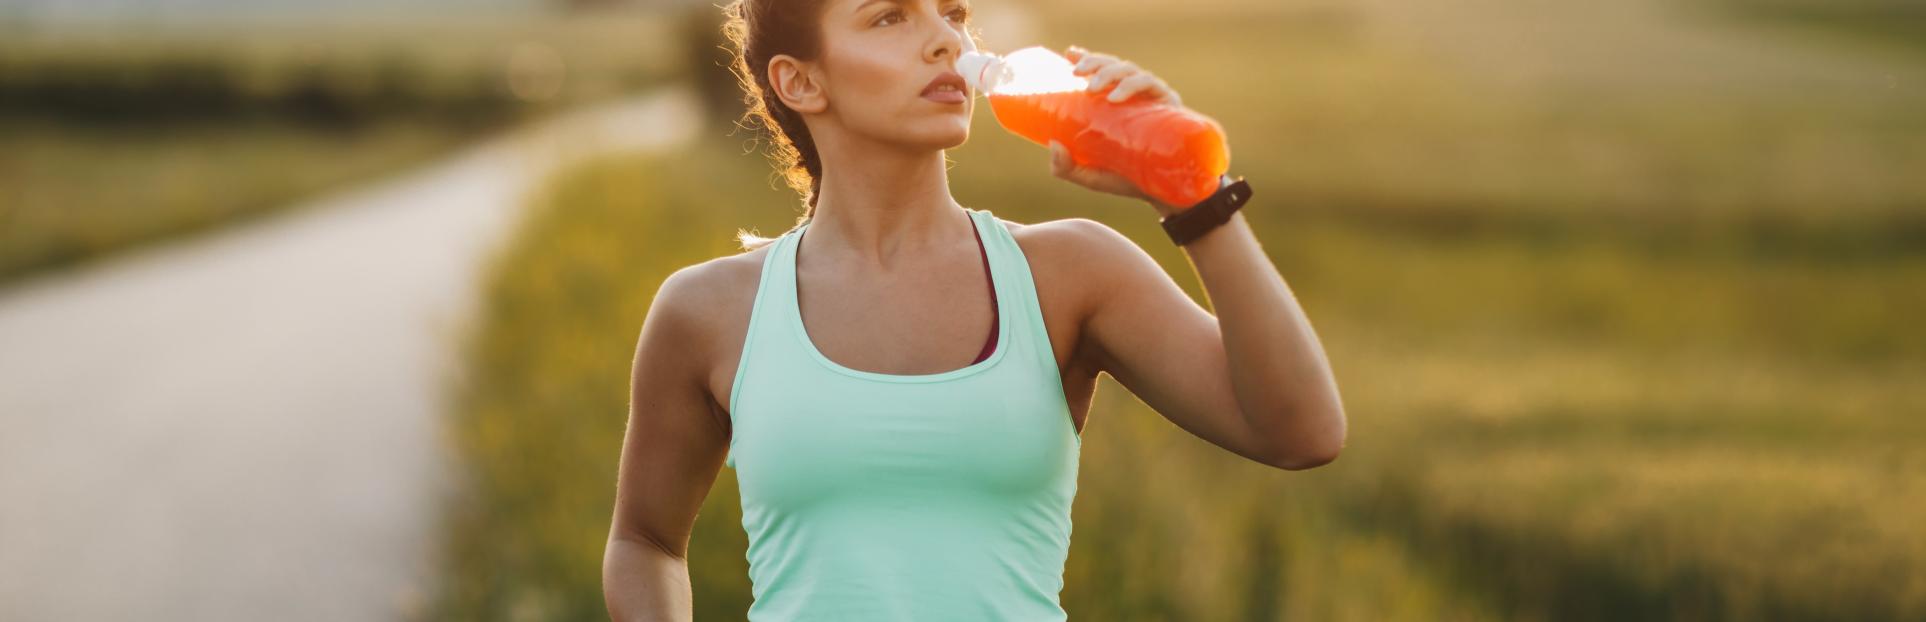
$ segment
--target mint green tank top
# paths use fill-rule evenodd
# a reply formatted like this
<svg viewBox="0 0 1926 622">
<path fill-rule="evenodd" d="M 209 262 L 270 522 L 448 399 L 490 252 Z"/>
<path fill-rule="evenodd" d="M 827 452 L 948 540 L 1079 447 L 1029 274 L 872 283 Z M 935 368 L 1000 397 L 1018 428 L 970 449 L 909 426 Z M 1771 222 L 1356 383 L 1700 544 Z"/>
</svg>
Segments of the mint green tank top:
<svg viewBox="0 0 1926 622">
<path fill-rule="evenodd" d="M 965 367 L 926 375 L 891 375 L 847 368 L 822 355 L 805 333 L 796 294 L 795 247 L 808 222 L 779 236 L 767 252 L 729 405 L 733 430 L 725 463 L 738 474 L 753 600 L 748 616 L 752 622 L 867 621 L 1039 621 L 1068 619 L 1060 604 L 1081 445 L 1068 408 L 1027 260 L 1009 230 L 988 211 L 964 208 L 982 238 L 999 310 L 995 351 L 987 358 Z"/>
</svg>

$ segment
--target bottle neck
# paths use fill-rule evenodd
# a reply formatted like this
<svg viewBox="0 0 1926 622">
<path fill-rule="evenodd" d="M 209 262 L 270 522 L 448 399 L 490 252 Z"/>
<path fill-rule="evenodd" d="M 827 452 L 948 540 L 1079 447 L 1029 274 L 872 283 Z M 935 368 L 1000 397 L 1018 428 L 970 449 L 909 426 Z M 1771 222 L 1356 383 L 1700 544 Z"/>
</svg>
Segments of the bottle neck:
<svg viewBox="0 0 1926 622">
<path fill-rule="evenodd" d="M 986 94 L 994 91 L 1009 81 L 1010 76 L 1009 67 L 1003 58 L 989 53 L 972 51 L 961 54 L 956 62 L 956 69 L 973 92 Z"/>
</svg>

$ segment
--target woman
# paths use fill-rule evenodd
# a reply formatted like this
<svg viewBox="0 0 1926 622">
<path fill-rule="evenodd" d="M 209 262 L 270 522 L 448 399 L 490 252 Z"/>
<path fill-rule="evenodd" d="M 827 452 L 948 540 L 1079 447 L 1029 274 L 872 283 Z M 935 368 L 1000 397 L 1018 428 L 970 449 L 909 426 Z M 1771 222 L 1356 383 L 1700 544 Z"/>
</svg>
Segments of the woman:
<svg viewBox="0 0 1926 622">
<path fill-rule="evenodd" d="M 1099 371 L 1109 373 L 1150 406 L 1188 432 L 1253 461 L 1283 469 L 1308 469 L 1334 460 L 1345 440 L 1345 419 L 1327 361 L 1307 320 L 1240 214 L 1184 245 L 1218 314 L 1202 309 L 1136 244 L 1097 221 L 1075 218 L 1021 226 L 957 204 L 947 186 L 944 151 L 966 141 L 973 102 L 951 65 L 970 46 L 967 4 L 958 0 L 737 0 L 725 9 L 751 116 L 771 132 L 789 180 L 806 196 L 807 214 L 796 227 L 743 253 L 683 268 L 664 280 L 643 323 L 635 357 L 630 413 L 604 570 L 606 603 L 616 620 L 688 620 L 693 609 L 685 553 L 694 518 L 722 465 L 737 469 L 753 591 L 752 620 L 1058 620 L 1081 433 Z M 1114 57 L 1071 49 L 1080 72 L 1115 99 L 1177 100 L 1177 94 L 1153 75 Z M 1175 213 L 1117 175 L 1075 167 L 1060 146 L 1052 145 L 1052 173 L 1090 188 L 1147 201 L 1161 214 Z"/>
</svg>

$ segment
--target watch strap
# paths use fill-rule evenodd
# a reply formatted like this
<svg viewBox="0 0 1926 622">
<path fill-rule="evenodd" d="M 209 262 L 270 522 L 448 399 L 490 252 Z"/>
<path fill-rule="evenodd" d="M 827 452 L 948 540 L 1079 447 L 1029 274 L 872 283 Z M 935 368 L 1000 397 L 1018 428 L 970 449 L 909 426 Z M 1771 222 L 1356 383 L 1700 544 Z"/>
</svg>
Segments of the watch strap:
<svg viewBox="0 0 1926 622">
<path fill-rule="evenodd" d="M 1183 246 L 1230 220 L 1231 215 L 1246 203 L 1252 194 L 1249 184 L 1241 177 L 1234 179 L 1226 175 L 1220 178 L 1220 188 L 1210 196 L 1192 207 L 1164 217 L 1159 222 L 1175 244 Z"/>
</svg>

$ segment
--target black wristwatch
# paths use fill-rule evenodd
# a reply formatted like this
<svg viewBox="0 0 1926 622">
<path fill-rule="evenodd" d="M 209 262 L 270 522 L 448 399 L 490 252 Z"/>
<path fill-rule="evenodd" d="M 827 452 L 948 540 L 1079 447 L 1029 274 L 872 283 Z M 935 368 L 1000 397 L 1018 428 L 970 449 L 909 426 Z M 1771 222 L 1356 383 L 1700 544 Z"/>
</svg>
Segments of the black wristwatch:
<svg viewBox="0 0 1926 622">
<path fill-rule="evenodd" d="M 1220 188 L 1210 196 L 1192 207 L 1160 219 L 1160 223 L 1174 243 L 1181 246 L 1227 222 L 1233 213 L 1243 206 L 1252 195 L 1249 184 L 1240 176 L 1234 180 L 1228 175 L 1220 177 Z"/>
</svg>

